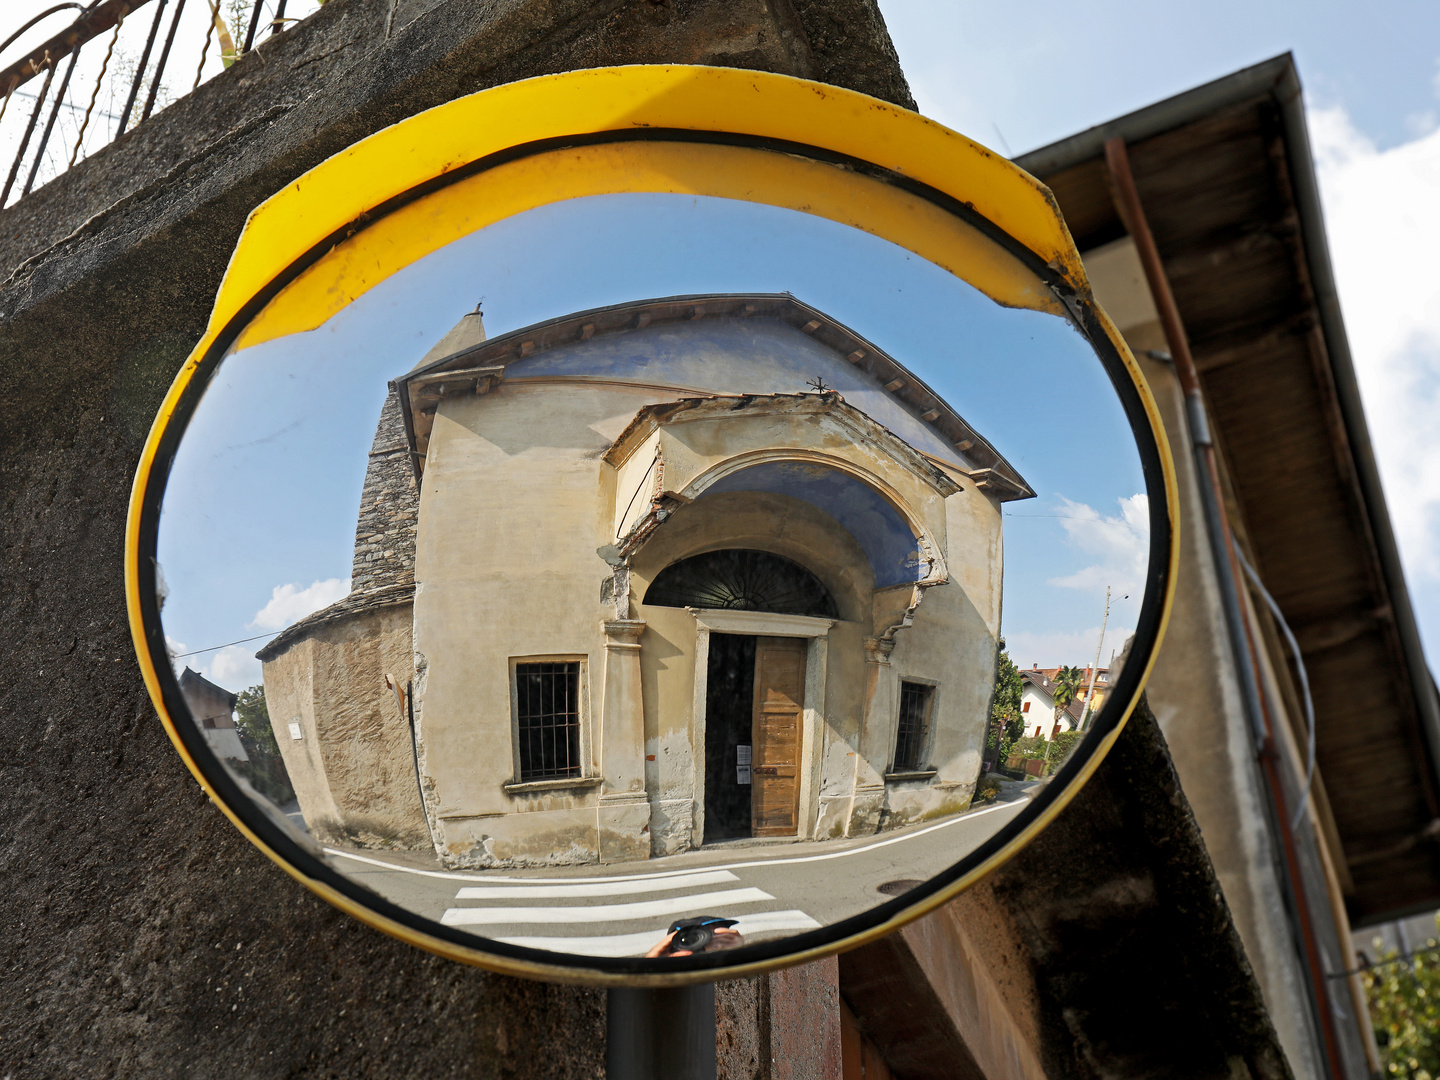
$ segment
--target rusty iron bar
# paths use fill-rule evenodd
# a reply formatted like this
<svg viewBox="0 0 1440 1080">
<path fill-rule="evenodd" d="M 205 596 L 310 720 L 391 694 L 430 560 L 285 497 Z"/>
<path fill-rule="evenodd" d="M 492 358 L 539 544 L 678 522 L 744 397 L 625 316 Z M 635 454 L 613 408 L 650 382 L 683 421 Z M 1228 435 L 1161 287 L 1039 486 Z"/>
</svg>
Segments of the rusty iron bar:
<svg viewBox="0 0 1440 1080">
<path fill-rule="evenodd" d="M 195 79 L 191 89 L 192 94 L 198 88 L 202 78 L 204 65 L 215 29 L 215 21 L 219 16 L 216 0 L 209 0 L 207 8 L 210 17 L 207 23 L 206 33 L 200 52 L 200 59 L 196 70 Z"/>
<path fill-rule="evenodd" d="M 100 69 L 89 105 L 88 105 L 77 135 L 77 139 L 70 160 L 69 164 L 72 168 L 78 159 L 83 143 L 83 139 L 103 85 L 105 75 L 123 24 L 125 11 L 121 11 L 114 26 L 114 32 Z"/>
<path fill-rule="evenodd" d="M 38 96 L 19 148 L 13 162 L 3 189 L 0 193 L 0 208 L 4 207 L 15 181 L 49 91 L 54 76 L 54 63 L 48 55 L 43 60 L 48 66 L 46 79 Z"/>
<path fill-rule="evenodd" d="M 22 198 L 32 190 L 36 178 L 61 107 L 65 102 L 65 97 L 82 49 L 77 47 L 71 53 L 69 63 L 52 105 L 51 111 L 35 153 L 34 159 L 21 194 Z"/>
<path fill-rule="evenodd" d="M 66 0 L 68 1 L 53 6 L 40 13 L 29 20 L 9 37 L 4 42 L 0 42 L 0 54 L 27 31 L 49 16 L 57 12 L 72 8 L 84 12 L 86 7 L 75 0 Z"/>
<path fill-rule="evenodd" d="M 241 56 L 251 51 L 263 10 L 263 0 L 256 0 L 244 43 L 240 51 Z"/>
<path fill-rule="evenodd" d="M 127 15 L 151 0 L 104 0 L 100 5 L 79 18 L 67 28 L 36 48 L 28 55 L 0 70 L 0 85 L 8 94 L 38 75 L 45 66 L 45 56 L 49 56 L 51 64 L 57 63 L 85 43 L 115 26 Z"/>
<path fill-rule="evenodd" d="M 117 139 L 125 133 L 137 97 L 148 65 L 150 56 L 168 0 L 159 0 L 148 38 L 137 67 L 130 91 L 115 137 Z"/>
<path fill-rule="evenodd" d="M 147 99 L 140 120 L 140 124 L 148 119 L 152 112 L 159 88 L 162 75 L 167 63 L 186 0 L 176 0 L 176 7 L 167 36 L 155 69 Z"/>
<path fill-rule="evenodd" d="M 12 86 L 4 95 L 3 101 L 0 101 L 0 121 L 2 121 L 11 99 L 14 95 L 14 89 Z"/>
</svg>

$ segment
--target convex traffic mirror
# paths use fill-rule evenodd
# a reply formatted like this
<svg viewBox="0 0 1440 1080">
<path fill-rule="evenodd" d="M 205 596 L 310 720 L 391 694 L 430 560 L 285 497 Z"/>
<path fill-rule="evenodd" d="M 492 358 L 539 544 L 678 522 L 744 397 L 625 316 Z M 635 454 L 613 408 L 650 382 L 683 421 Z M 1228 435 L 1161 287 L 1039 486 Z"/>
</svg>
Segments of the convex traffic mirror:
<svg viewBox="0 0 1440 1080">
<path fill-rule="evenodd" d="M 1049 193 L 1006 161 L 919 116 L 837 88 L 735 69 L 635 67 L 559 75 L 479 93 L 384 130 L 309 172 L 254 212 L 241 238 L 207 330 L 165 400 L 136 481 L 127 552 L 132 619 L 143 670 L 178 750 L 239 828 L 304 883 L 364 921 L 433 951 L 511 973 L 589 981 L 675 983 L 761 970 L 862 943 L 944 902 L 1037 834 L 1092 772 L 1134 705 L 1161 634 L 1171 581 L 1173 489 L 1155 407 L 1124 344 L 1097 305 Z"/>
</svg>

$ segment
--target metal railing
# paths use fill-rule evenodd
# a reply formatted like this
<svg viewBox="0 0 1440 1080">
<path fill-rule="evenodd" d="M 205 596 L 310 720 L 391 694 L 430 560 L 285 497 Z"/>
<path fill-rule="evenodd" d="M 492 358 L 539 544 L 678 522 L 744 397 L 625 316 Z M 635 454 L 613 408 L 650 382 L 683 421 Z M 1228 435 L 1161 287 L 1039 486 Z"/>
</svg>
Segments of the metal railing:
<svg viewBox="0 0 1440 1080">
<path fill-rule="evenodd" d="M 267 30 L 272 35 L 316 9 L 322 0 L 69 0 L 37 12 L 0 43 L 0 164 L 9 161 L 0 190 L 0 208 L 13 203 L 200 85 L 261 44 Z"/>
</svg>

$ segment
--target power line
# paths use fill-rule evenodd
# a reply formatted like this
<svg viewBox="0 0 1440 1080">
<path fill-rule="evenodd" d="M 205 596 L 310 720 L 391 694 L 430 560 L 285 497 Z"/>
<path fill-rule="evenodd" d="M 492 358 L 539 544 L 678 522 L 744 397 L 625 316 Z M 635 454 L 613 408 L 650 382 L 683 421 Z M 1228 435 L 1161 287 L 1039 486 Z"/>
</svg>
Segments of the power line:
<svg viewBox="0 0 1440 1080">
<path fill-rule="evenodd" d="M 170 654 L 172 659 L 177 659 L 226 648 L 230 646 L 276 636 L 282 631 L 268 633 L 242 639 L 220 645 L 177 654 Z"/>
</svg>

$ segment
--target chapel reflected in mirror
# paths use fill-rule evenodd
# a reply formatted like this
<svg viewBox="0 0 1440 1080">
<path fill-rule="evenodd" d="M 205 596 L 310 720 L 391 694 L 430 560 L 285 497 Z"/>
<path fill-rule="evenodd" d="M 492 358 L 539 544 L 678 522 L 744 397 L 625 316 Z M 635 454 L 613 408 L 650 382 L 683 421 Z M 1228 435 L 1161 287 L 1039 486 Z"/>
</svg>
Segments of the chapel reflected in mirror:
<svg viewBox="0 0 1440 1080">
<path fill-rule="evenodd" d="M 223 670 L 181 673 L 181 689 L 215 753 L 323 848 L 335 867 L 384 896 L 440 922 L 517 944 L 594 955 L 645 955 L 675 917 L 717 912 L 749 943 L 830 924 L 897 896 L 956 862 L 1015 817 L 1072 752 L 1110 685 L 1097 665 L 1016 668 L 1000 635 L 1015 577 L 1004 559 L 1014 505 L 1040 501 L 1010 455 L 1032 449 L 1048 410 L 1029 407 L 1023 378 L 1009 387 L 1014 412 L 990 406 L 988 427 L 935 385 L 953 355 L 907 366 L 831 311 L 786 292 L 719 291 L 605 304 L 488 337 L 480 308 L 463 315 L 404 372 L 400 357 L 370 358 L 373 385 L 338 367 L 307 377 L 315 409 L 348 393 L 372 401 L 367 441 L 347 440 L 354 460 L 331 471 L 359 479 L 348 576 L 276 587 L 249 627 L 287 623 L 255 652 L 262 678 L 239 693 L 221 687 Z M 207 515 L 187 496 L 203 466 L 164 505 L 170 520 Z M 281 537 L 299 502 L 279 497 L 266 512 Z M 1123 518 L 1143 524 L 1143 494 L 1132 518 L 1122 490 L 1138 467 L 1117 468 Z M 1042 467 L 1076 440 L 1047 435 Z M 1033 313 L 1005 313 L 1033 336 Z M 321 432 L 308 449 L 338 459 Z M 188 587 L 204 592 L 203 574 L 179 575 Z M 1042 576 L 1053 567 L 1021 547 Z"/>
</svg>

